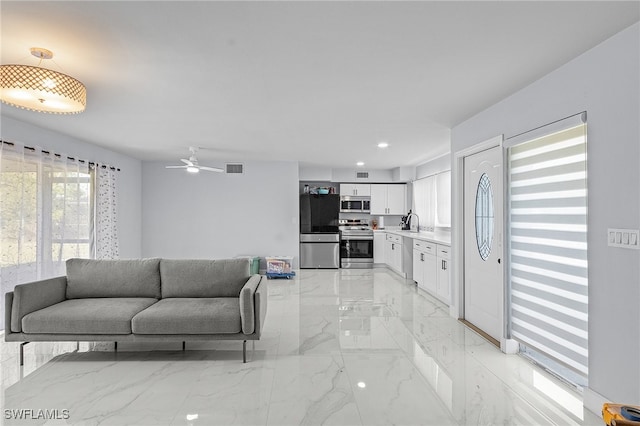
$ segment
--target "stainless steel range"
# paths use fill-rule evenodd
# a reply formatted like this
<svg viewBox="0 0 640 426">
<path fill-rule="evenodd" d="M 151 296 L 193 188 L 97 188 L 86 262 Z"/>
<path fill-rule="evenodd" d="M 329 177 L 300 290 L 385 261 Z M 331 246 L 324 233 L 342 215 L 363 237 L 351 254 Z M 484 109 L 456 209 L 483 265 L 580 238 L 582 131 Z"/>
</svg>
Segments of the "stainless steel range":
<svg viewBox="0 0 640 426">
<path fill-rule="evenodd" d="M 342 219 L 339 221 L 340 237 L 340 256 L 341 268 L 373 268 L 373 231 L 365 219 Z"/>
</svg>

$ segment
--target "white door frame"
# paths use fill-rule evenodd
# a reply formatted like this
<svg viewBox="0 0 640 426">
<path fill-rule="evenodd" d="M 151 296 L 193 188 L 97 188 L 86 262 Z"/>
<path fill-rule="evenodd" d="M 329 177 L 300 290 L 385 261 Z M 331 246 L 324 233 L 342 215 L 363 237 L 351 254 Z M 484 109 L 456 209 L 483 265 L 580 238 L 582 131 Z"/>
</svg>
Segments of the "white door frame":
<svg viewBox="0 0 640 426">
<path fill-rule="evenodd" d="M 506 179 L 505 155 L 506 151 L 503 147 L 504 135 L 501 134 L 462 150 L 455 152 L 452 167 L 452 188 L 453 192 L 452 203 L 453 210 L 452 237 L 453 274 L 452 279 L 452 302 L 450 306 L 450 315 L 456 318 L 464 317 L 464 231 L 464 158 L 495 147 L 502 147 L 503 168 L 503 238 L 502 245 L 504 253 L 503 260 L 507 258 L 505 239 L 508 214 L 507 208 Z M 508 334 L 506 318 L 508 319 L 507 280 L 503 279 L 504 287 L 503 295 L 504 307 L 502 315 L 503 330 L 500 342 L 500 348 L 505 353 L 518 353 L 519 346 L 517 342 L 507 338 Z M 503 273 L 506 278 L 505 265 L 509 262 L 503 261 Z"/>
</svg>

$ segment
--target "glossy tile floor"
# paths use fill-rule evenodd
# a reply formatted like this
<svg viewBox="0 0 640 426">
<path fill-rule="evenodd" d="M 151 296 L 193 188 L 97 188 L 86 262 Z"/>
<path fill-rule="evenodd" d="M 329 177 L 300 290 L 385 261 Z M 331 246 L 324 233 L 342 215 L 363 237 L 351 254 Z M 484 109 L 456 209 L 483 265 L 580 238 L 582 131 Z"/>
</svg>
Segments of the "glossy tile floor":
<svg viewBox="0 0 640 426">
<path fill-rule="evenodd" d="M 387 269 L 360 270 L 304 270 L 293 280 L 269 280 L 269 303 L 264 336 L 249 353 L 250 363 L 241 363 L 241 342 L 190 343 L 182 353 L 180 344 L 145 345 L 120 343 L 116 354 L 111 343 L 81 344 L 79 353 L 73 343 L 33 343 L 26 346 L 25 367 L 18 368 L 17 344 L 1 343 L 2 401 L 2 421 L 6 424 L 150 425 L 297 425 L 301 424 L 360 425 L 604 425 L 600 419 L 582 408 L 580 395 L 518 355 L 506 355 L 448 315 L 445 306 Z M 59 418 L 68 413 L 69 420 L 15 420 L 7 410 L 33 410 L 35 418 L 39 409 L 58 410 Z"/>
</svg>

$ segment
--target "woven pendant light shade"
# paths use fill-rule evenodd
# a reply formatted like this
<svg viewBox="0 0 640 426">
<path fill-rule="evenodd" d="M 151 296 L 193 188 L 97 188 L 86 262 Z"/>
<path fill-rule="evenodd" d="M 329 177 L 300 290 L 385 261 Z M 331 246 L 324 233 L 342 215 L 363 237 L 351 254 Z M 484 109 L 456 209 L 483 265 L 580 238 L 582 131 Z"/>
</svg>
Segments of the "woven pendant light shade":
<svg viewBox="0 0 640 426">
<path fill-rule="evenodd" d="M 0 100 L 4 103 L 24 109 L 40 112 L 59 114 L 73 114 L 83 112 L 86 106 L 86 88 L 82 83 L 74 78 L 62 73 L 37 66 L 21 65 L 0 65 Z"/>
</svg>

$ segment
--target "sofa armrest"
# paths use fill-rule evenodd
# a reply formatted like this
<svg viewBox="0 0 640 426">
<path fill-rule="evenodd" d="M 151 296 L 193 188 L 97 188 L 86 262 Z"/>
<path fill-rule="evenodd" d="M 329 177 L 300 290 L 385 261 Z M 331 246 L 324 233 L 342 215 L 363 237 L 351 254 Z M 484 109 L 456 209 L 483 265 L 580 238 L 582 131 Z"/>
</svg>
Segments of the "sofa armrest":
<svg viewBox="0 0 640 426">
<path fill-rule="evenodd" d="M 254 332 L 260 337 L 263 329 L 266 315 L 267 311 L 267 299 L 268 295 L 267 280 L 266 276 L 262 276 L 260 283 L 256 289 L 254 299 L 255 299 L 256 323 Z"/>
<path fill-rule="evenodd" d="M 11 313 L 14 293 L 13 291 L 5 293 L 5 303 L 4 322 L 5 336 L 11 332 L 10 323 L 11 325 Z"/>
<path fill-rule="evenodd" d="M 13 293 L 13 301 L 11 309 L 11 323 L 10 330 L 13 332 L 22 332 L 21 322 L 23 317 L 30 313 L 66 300 L 66 290 L 67 278 L 63 276 L 15 286 Z"/>
<path fill-rule="evenodd" d="M 264 320 L 264 313 L 261 311 L 266 311 L 266 306 L 262 310 L 260 304 L 266 302 L 266 297 L 260 297 L 259 291 L 266 286 L 260 286 L 263 279 L 261 275 L 255 274 L 250 277 L 241 290 L 239 299 L 242 330 L 243 334 L 252 334 L 260 331 L 261 324 Z M 262 313 L 263 318 L 259 318 Z"/>
</svg>

